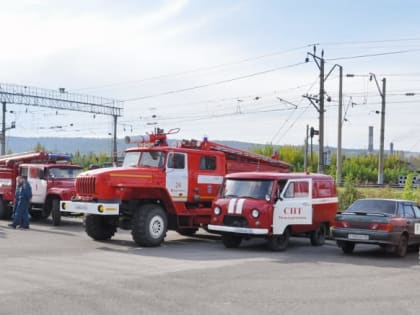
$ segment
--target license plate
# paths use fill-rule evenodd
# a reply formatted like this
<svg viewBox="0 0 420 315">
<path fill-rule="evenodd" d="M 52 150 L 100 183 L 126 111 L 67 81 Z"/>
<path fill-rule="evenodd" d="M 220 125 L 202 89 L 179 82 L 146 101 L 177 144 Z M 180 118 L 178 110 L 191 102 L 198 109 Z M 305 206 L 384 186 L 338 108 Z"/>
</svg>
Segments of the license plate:
<svg viewBox="0 0 420 315">
<path fill-rule="evenodd" d="M 369 235 L 353 234 L 348 234 L 348 239 L 361 240 L 369 240 Z"/>
</svg>

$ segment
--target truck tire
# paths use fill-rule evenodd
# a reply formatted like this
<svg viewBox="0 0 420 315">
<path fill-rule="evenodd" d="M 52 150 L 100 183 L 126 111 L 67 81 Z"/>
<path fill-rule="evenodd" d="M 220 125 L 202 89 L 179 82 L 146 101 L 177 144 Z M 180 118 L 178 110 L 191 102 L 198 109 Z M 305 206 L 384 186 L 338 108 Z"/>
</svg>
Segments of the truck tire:
<svg viewBox="0 0 420 315">
<path fill-rule="evenodd" d="M 88 214 L 85 219 L 85 230 L 88 235 L 93 239 L 98 241 L 111 239 L 115 233 L 117 229 L 118 221 L 118 217 L 110 216 L 104 216 Z"/>
<path fill-rule="evenodd" d="M 61 223 L 61 219 L 60 204 L 60 200 L 58 199 L 53 199 L 51 202 L 51 210 L 52 222 L 54 226 L 59 226 Z"/>
<path fill-rule="evenodd" d="M 310 237 L 310 241 L 312 246 L 320 246 L 324 245 L 326 237 L 327 230 L 326 225 L 322 223 L 315 231 L 311 232 Z"/>
<path fill-rule="evenodd" d="M 283 251 L 287 248 L 290 236 L 290 232 L 289 228 L 286 228 L 283 233 L 282 235 L 272 235 L 268 240 L 268 246 L 271 251 Z"/>
<path fill-rule="evenodd" d="M 159 246 L 163 241 L 166 235 L 168 225 L 168 221 L 167 216 L 164 210 L 161 206 L 154 204 L 147 204 L 140 207 L 134 214 L 132 221 L 132 232 L 131 232 L 133 240 L 140 246 L 150 247 Z"/>
<path fill-rule="evenodd" d="M 195 234 L 198 230 L 198 228 L 186 228 L 182 229 L 178 229 L 177 231 L 180 235 L 187 236 L 191 236 L 195 235 Z"/>
<path fill-rule="evenodd" d="M 355 243 L 346 241 L 337 241 L 337 245 L 342 249 L 343 253 L 348 254 L 354 253 L 353 252 L 355 247 Z"/>
<path fill-rule="evenodd" d="M 240 246 L 242 239 L 242 237 L 240 236 L 228 234 L 223 234 L 222 237 L 222 243 L 224 244 L 225 248 L 237 248 Z"/>
<path fill-rule="evenodd" d="M 404 234 L 405 235 L 401 235 L 398 245 L 395 248 L 395 255 L 399 257 L 405 257 L 407 253 L 408 247 L 408 237 Z"/>
<path fill-rule="evenodd" d="M 2 200 L 4 199 L 0 198 L 0 219 L 6 220 L 10 219 L 11 215 L 11 210 L 7 203 Z"/>
</svg>

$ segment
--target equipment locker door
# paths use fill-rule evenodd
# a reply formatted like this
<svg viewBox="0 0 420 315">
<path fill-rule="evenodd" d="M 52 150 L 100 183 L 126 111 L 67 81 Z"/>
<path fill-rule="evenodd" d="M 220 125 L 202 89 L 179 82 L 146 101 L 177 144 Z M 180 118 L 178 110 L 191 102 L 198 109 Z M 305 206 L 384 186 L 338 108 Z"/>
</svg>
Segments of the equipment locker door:
<svg viewBox="0 0 420 315">
<path fill-rule="evenodd" d="M 287 226 L 298 224 L 312 224 L 312 179 L 293 179 L 288 181 L 280 195 L 280 197 L 276 203 L 274 208 L 273 219 L 273 234 L 278 235 L 282 234 Z"/>
<path fill-rule="evenodd" d="M 187 154 L 183 153 L 169 153 L 167 161 L 166 176 L 166 185 L 172 199 L 176 202 L 182 202 L 187 201 L 188 195 L 188 163 Z"/>
</svg>

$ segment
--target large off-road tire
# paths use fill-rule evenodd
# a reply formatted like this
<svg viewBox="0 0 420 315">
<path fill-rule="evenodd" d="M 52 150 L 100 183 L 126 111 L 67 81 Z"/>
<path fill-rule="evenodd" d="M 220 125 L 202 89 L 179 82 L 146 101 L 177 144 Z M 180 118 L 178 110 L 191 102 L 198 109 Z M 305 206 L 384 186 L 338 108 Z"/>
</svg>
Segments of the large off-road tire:
<svg viewBox="0 0 420 315">
<path fill-rule="evenodd" d="M 342 249 L 343 253 L 348 254 L 354 253 L 353 252 L 355 247 L 355 243 L 346 241 L 337 241 L 337 245 Z"/>
<path fill-rule="evenodd" d="M 408 249 L 408 237 L 405 235 L 401 235 L 398 245 L 395 248 L 395 255 L 399 257 L 405 257 L 407 253 Z"/>
<path fill-rule="evenodd" d="M 224 244 L 225 248 L 237 248 L 240 246 L 242 239 L 242 237 L 240 236 L 228 234 L 223 234 L 222 237 L 222 243 Z"/>
<path fill-rule="evenodd" d="M 326 225 L 322 223 L 315 231 L 311 232 L 310 237 L 310 241 L 312 246 L 320 246 L 324 245 L 326 239 L 327 229 Z"/>
<path fill-rule="evenodd" d="M 118 217 L 114 216 L 103 216 L 99 215 L 87 214 L 85 220 L 85 230 L 88 235 L 95 240 L 101 241 L 110 239 L 115 233 L 117 229 L 118 223 Z"/>
<path fill-rule="evenodd" d="M 6 204 L 8 203 L 4 202 L 2 198 L 0 198 L 0 219 L 7 220 L 11 218 L 11 208 Z"/>
<path fill-rule="evenodd" d="M 187 236 L 191 236 L 195 235 L 198 230 L 198 228 L 184 228 L 182 229 L 178 229 L 177 231 L 180 235 Z"/>
<path fill-rule="evenodd" d="M 58 199 L 53 199 L 51 202 L 51 210 L 52 222 L 54 226 L 59 226 L 61 223 L 61 219 L 60 204 L 60 200 Z"/>
<path fill-rule="evenodd" d="M 272 235 L 268 240 L 268 248 L 273 251 L 283 251 L 287 248 L 290 236 L 290 232 L 289 228 L 286 228 L 283 233 L 282 235 Z"/>
<path fill-rule="evenodd" d="M 132 230 L 131 234 L 133 239 L 138 245 L 148 247 L 159 246 L 163 241 L 166 235 L 168 225 L 168 221 L 167 216 L 164 210 L 161 206 L 154 204 L 147 204 L 140 207 L 134 214 L 132 221 Z"/>
</svg>

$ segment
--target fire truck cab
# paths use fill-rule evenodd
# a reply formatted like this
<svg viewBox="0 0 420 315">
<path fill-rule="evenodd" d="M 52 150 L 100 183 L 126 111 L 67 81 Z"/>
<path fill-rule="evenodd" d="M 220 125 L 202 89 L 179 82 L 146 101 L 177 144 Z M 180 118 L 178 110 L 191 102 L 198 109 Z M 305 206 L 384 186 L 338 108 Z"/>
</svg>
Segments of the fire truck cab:
<svg viewBox="0 0 420 315">
<path fill-rule="evenodd" d="M 0 219 L 9 219 L 12 215 L 13 204 L 16 185 L 16 177 L 19 175 L 26 176 L 31 186 L 33 196 L 31 201 L 30 213 L 33 219 L 40 218 L 47 218 L 51 213 L 53 225 L 60 225 L 61 221 L 61 213 L 59 209 L 59 200 L 69 200 L 75 193 L 75 177 L 82 171 L 82 167 L 71 164 L 71 155 L 65 154 L 58 154 L 42 152 L 26 152 L 15 154 L 0 156 Z"/>
<path fill-rule="evenodd" d="M 243 239 L 248 239 L 252 237 L 262 237 L 267 239 L 269 248 L 274 251 L 286 250 L 290 235 L 307 236 L 311 239 L 311 244 L 315 246 L 324 244 L 326 235 L 333 224 L 338 208 L 338 201 L 334 179 L 330 176 L 320 174 L 292 173 L 250 172 L 248 173 L 234 173 L 226 175 L 218 195 L 213 204 L 213 211 L 211 222 L 207 227 L 210 232 L 221 234 L 223 243 L 228 248 L 238 247 Z"/>
</svg>

